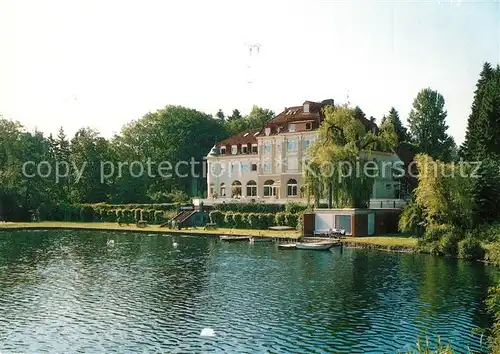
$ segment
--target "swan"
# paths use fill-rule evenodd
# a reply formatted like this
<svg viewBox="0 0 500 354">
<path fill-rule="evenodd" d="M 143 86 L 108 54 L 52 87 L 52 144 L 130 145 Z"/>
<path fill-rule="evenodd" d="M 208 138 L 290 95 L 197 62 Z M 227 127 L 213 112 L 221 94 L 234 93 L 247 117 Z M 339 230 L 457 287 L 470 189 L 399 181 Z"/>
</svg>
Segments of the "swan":
<svg viewBox="0 0 500 354">
<path fill-rule="evenodd" d="M 210 328 L 205 328 L 201 331 L 200 336 L 207 337 L 215 337 L 215 333 L 214 329 Z"/>
<path fill-rule="evenodd" d="M 109 246 L 113 246 L 115 242 L 115 241 L 111 239 L 107 241 L 107 245 Z"/>
<path fill-rule="evenodd" d="M 176 248 L 178 247 L 178 243 L 174 242 L 173 243 L 173 247 Z"/>
</svg>

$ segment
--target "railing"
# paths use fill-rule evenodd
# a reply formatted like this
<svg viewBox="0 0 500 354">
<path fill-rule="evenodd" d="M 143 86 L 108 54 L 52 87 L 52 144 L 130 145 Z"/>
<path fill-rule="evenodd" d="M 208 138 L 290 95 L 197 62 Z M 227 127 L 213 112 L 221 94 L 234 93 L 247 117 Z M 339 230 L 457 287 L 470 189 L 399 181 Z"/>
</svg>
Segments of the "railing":
<svg viewBox="0 0 500 354">
<path fill-rule="evenodd" d="M 239 199 L 233 198 L 204 199 L 198 198 L 193 199 L 193 204 L 196 206 L 200 205 L 200 202 L 207 206 L 224 203 L 239 203 L 244 204 L 253 202 L 258 203 L 280 204 L 284 204 L 290 202 L 307 203 L 307 199 L 296 198 L 290 199 L 262 198 L 252 198 L 248 197 Z M 405 200 L 401 199 L 372 199 L 370 202 L 369 208 L 374 209 L 402 209 L 409 203 Z M 320 200 L 321 204 L 327 204 L 327 200 Z"/>
<path fill-rule="evenodd" d="M 369 207 L 372 209 L 401 209 L 405 207 L 408 203 L 406 200 L 400 199 L 371 199 Z"/>
</svg>

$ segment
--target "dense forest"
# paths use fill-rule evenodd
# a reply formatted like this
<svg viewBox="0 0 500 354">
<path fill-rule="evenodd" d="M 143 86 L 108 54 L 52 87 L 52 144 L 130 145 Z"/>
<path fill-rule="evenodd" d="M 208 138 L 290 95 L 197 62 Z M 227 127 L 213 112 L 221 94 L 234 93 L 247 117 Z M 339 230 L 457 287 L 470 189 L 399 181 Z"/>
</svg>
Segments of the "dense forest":
<svg viewBox="0 0 500 354">
<path fill-rule="evenodd" d="M 275 115 L 273 111 L 255 106 L 248 115 L 242 116 L 237 109 L 227 118 L 221 110 L 215 117 L 189 108 L 177 106 L 168 106 L 155 112 L 148 113 L 144 116 L 125 125 L 119 134 L 109 139 L 102 137 L 98 131 L 90 128 L 80 128 L 72 138 L 67 136 L 62 127 L 56 137 L 38 132 L 29 132 L 19 123 L 0 117 L 0 220 L 30 220 L 32 216 L 53 209 L 55 205 L 104 202 L 117 204 L 128 203 L 158 203 L 183 202 L 194 196 L 203 196 L 207 182 L 201 176 L 203 159 L 216 141 L 250 128 L 261 127 Z M 167 161 L 173 164 L 180 161 L 197 161 L 195 174 L 186 173 L 191 166 L 179 166 L 179 176 L 174 173 L 164 178 L 156 172 L 158 162 Z M 110 170 L 120 164 L 124 165 L 118 170 Z M 149 165 L 151 171 L 140 171 Z M 103 180 L 100 171 L 105 172 Z"/>
</svg>

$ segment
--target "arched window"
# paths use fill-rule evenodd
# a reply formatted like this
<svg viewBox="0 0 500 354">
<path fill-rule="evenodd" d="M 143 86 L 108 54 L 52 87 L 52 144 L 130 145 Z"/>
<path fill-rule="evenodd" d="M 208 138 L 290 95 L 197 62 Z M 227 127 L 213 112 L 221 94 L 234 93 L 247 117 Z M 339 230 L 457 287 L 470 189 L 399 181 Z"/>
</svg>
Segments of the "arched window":
<svg viewBox="0 0 500 354">
<path fill-rule="evenodd" d="M 247 183 L 246 188 L 246 196 L 250 197 L 254 197 L 257 196 L 257 184 L 255 181 L 251 180 Z"/>
<path fill-rule="evenodd" d="M 226 195 L 226 190 L 225 183 L 221 183 L 220 188 L 220 195 L 221 197 L 225 197 Z"/>
<path fill-rule="evenodd" d="M 298 188 L 297 181 L 294 179 L 289 179 L 287 185 L 287 195 L 290 196 L 297 196 L 298 194 Z"/>
<path fill-rule="evenodd" d="M 267 180 L 264 184 L 264 188 L 263 193 L 264 191 L 264 197 L 276 196 L 276 189 L 274 185 L 274 181 L 272 180 Z"/>
<path fill-rule="evenodd" d="M 241 197 L 242 193 L 242 189 L 241 182 L 236 180 L 236 181 L 233 182 L 231 186 L 231 197 L 233 198 L 237 198 Z"/>
</svg>

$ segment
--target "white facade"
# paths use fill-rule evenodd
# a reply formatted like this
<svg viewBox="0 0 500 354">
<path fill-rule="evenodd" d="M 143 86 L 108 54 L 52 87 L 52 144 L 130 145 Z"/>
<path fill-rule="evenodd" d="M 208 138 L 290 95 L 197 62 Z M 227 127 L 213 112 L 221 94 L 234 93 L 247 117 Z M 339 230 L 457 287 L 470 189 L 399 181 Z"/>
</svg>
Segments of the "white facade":
<svg viewBox="0 0 500 354">
<path fill-rule="evenodd" d="M 320 103 L 307 101 L 301 106 L 287 108 L 268 123 L 264 129 L 244 132 L 226 139 L 215 146 L 207 157 L 208 170 L 207 175 L 207 199 L 211 201 L 238 200 L 244 201 L 256 200 L 274 202 L 286 200 L 296 200 L 305 199 L 302 172 L 304 167 L 303 162 L 307 156 L 307 149 L 318 137 L 318 129 L 322 119 L 322 108 L 328 104 L 333 104 L 333 100 L 326 100 Z M 399 183 L 392 178 L 392 165 L 398 162 L 402 163 L 398 156 L 392 153 L 370 152 L 369 158 L 379 166 L 384 172 L 382 176 L 375 178 L 373 189 L 373 198 L 376 205 L 387 205 L 387 201 L 399 199 Z M 366 119 L 367 129 L 376 129 L 376 125 Z"/>
</svg>

